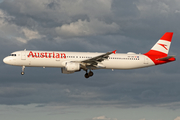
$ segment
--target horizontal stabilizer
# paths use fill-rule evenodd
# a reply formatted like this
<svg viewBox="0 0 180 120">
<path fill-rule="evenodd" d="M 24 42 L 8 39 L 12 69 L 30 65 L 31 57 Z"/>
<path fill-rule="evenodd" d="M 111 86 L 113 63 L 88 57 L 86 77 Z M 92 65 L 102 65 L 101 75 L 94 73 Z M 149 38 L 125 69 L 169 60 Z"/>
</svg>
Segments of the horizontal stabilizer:
<svg viewBox="0 0 180 120">
<path fill-rule="evenodd" d="M 175 59 L 175 54 L 174 56 L 170 56 L 157 59 L 158 60 L 163 61 L 172 60 L 170 59 Z"/>
</svg>

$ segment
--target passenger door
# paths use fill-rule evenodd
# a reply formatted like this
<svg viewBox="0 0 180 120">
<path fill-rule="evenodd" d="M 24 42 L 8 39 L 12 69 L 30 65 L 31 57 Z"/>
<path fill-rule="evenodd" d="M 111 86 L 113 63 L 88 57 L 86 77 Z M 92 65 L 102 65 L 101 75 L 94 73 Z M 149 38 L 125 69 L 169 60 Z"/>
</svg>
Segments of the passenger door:
<svg viewBox="0 0 180 120">
<path fill-rule="evenodd" d="M 22 51 L 24 52 L 21 52 L 21 60 L 26 60 L 26 51 Z"/>
</svg>

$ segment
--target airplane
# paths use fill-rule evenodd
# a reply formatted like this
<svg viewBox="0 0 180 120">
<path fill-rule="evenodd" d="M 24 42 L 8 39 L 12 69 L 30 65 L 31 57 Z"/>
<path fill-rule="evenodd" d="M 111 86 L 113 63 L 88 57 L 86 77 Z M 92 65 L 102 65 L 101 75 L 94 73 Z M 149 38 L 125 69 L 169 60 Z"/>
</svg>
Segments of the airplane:
<svg viewBox="0 0 180 120">
<path fill-rule="evenodd" d="M 11 56 L 8 56 L 3 59 L 3 62 L 10 65 L 17 66 L 21 66 L 22 70 L 21 75 L 25 75 L 25 67 L 56 67 L 61 68 L 61 72 L 64 74 L 69 74 L 83 70 L 87 72 L 83 75 L 87 78 L 91 77 L 95 74 L 91 71 L 93 70 L 102 69 L 132 69 L 141 68 L 158 65 L 170 62 L 175 61 L 175 56 L 168 56 L 168 54 L 170 47 L 173 34 L 173 32 L 166 32 L 158 41 L 147 53 L 141 54 L 137 54 L 133 52 L 123 53 L 116 53 L 116 50 L 110 52 L 104 53 L 76 52 L 54 51 L 38 51 L 30 50 L 18 51 L 11 53 Z"/>
</svg>

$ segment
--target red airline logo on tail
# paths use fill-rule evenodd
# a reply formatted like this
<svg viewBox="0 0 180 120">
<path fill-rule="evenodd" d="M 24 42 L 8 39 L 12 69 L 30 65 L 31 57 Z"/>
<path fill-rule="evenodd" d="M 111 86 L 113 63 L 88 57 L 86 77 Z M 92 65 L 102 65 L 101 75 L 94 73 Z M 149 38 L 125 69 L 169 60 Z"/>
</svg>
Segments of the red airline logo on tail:
<svg viewBox="0 0 180 120">
<path fill-rule="evenodd" d="M 167 50 L 168 50 L 166 46 L 168 45 L 157 43 L 166 49 Z"/>
</svg>

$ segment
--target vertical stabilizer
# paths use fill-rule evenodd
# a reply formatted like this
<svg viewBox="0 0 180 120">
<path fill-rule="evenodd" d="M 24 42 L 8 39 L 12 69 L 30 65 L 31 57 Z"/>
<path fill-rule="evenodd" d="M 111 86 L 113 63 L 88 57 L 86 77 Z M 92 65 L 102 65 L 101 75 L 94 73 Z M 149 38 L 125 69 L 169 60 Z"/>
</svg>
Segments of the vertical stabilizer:
<svg viewBox="0 0 180 120">
<path fill-rule="evenodd" d="M 151 59 L 154 63 L 155 65 L 162 64 L 169 62 L 175 61 L 175 60 L 174 56 L 170 56 L 168 57 L 167 58 L 170 47 L 173 34 L 173 32 L 166 32 L 159 40 L 151 49 L 150 51 L 144 54 L 146 56 Z"/>
<path fill-rule="evenodd" d="M 149 52 L 145 53 L 145 55 L 150 55 L 163 56 L 167 56 L 170 48 L 172 38 L 173 34 L 173 32 L 166 32 L 159 40 L 151 49 Z"/>
</svg>

